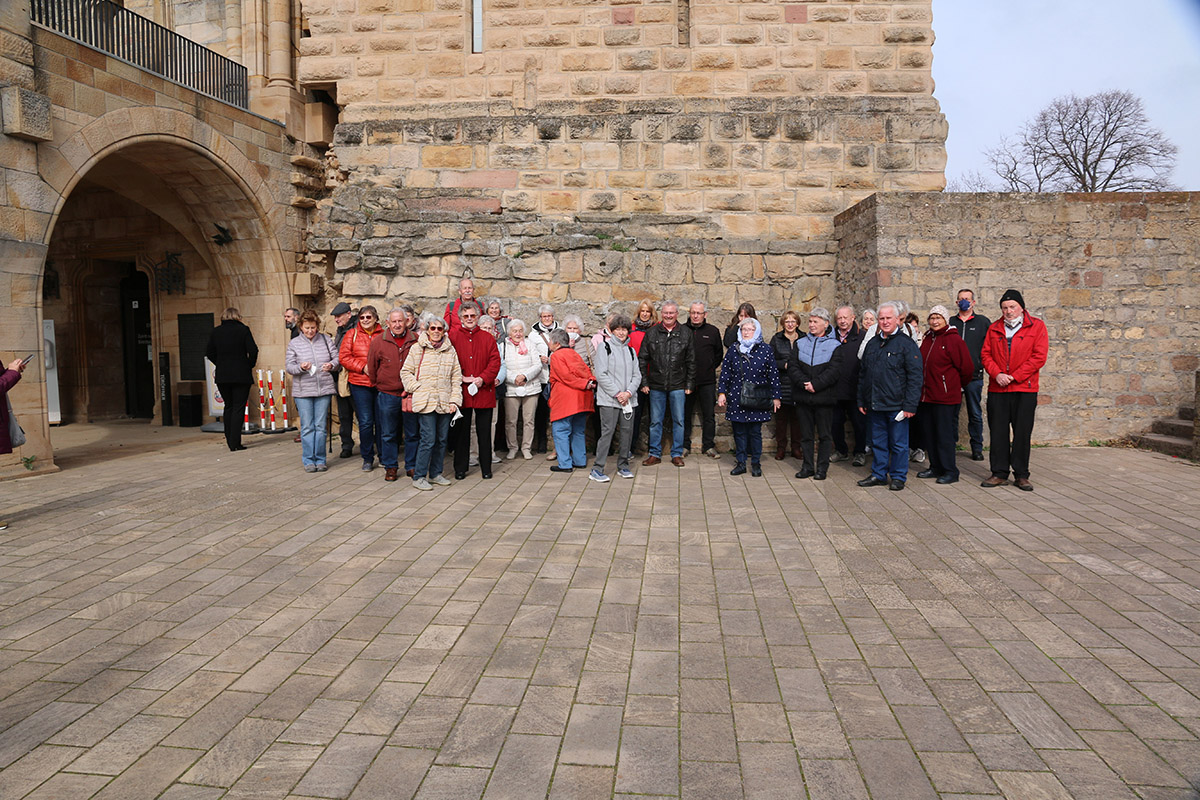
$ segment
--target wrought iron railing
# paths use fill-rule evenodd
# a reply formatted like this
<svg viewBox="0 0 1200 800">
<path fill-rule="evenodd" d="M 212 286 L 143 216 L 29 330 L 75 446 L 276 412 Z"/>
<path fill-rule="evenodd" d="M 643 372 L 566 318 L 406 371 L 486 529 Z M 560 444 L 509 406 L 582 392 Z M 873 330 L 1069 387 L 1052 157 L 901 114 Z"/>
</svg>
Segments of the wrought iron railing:
<svg viewBox="0 0 1200 800">
<path fill-rule="evenodd" d="M 245 67 L 156 23 L 106 0 L 31 0 L 31 14 L 33 22 L 201 93 L 245 109 L 249 107 L 248 77 Z"/>
</svg>

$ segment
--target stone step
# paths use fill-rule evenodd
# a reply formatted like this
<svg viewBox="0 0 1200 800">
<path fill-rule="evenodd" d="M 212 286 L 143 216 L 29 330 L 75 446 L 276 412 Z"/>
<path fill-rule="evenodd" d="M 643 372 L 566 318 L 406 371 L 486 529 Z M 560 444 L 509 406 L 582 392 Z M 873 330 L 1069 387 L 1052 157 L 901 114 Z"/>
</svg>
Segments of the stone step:
<svg viewBox="0 0 1200 800">
<path fill-rule="evenodd" d="M 1192 439 L 1155 433 L 1146 433 L 1133 436 L 1133 442 L 1137 447 L 1181 458 L 1190 458 L 1192 454 Z"/>
<path fill-rule="evenodd" d="M 1195 419 L 1195 414 L 1196 408 L 1188 406 L 1183 406 L 1178 409 L 1178 415 L 1179 419 L 1191 421 Z"/>
<path fill-rule="evenodd" d="M 1160 419 L 1154 421 L 1151 426 L 1151 432 L 1179 438 L 1188 439 L 1192 438 L 1194 422 L 1188 419 Z"/>
</svg>

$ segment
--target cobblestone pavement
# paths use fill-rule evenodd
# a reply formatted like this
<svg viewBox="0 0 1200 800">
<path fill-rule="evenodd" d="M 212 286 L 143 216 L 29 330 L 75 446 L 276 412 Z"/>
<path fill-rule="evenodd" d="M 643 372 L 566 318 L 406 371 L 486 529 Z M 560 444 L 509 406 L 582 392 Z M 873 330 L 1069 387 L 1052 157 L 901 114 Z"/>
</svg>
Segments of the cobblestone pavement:
<svg viewBox="0 0 1200 800">
<path fill-rule="evenodd" d="M 1200 468 L 1147 453 L 1091 448 L 1034 450 L 1035 493 L 980 489 L 981 465 L 965 462 L 963 483 L 944 488 L 914 478 L 904 493 L 854 487 L 862 472 L 837 463 L 825 483 L 793 480 L 794 462 L 767 462 L 765 478 L 729 477 L 731 462 L 692 458 L 683 470 L 665 464 L 608 484 L 550 474 L 544 460 L 505 462 L 488 483 L 474 477 L 424 494 L 338 459 L 327 474 L 304 474 L 291 437 L 253 439 L 247 452 L 230 454 L 214 439 L 0 485 L 0 507 L 12 525 L 0 540 L 0 798 L 87 798 L 582 798 L 636 795 L 729 798 L 1198 798 L 1200 763 Z"/>
</svg>

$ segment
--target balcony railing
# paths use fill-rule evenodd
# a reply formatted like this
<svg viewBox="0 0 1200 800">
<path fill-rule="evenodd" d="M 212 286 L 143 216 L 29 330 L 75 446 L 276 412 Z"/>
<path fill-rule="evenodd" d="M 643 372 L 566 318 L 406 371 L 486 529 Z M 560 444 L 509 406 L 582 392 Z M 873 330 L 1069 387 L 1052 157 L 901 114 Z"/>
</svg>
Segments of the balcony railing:
<svg viewBox="0 0 1200 800">
<path fill-rule="evenodd" d="M 249 107 L 248 77 L 245 67 L 162 26 L 106 0 L 31 0 L 33 22 L 93 48 L 105 52 L 164 78 L 209 96 L 244 109 Z"/>
</svg>

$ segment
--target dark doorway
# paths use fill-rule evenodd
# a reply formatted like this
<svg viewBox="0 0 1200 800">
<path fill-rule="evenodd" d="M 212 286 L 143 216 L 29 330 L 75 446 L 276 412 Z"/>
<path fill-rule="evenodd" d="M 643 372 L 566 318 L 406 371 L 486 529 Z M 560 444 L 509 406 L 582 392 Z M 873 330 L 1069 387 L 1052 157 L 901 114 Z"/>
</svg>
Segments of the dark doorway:
<svg viewBox="0 0 1200 800">
<path fill-rule="evenodd" d="M 135 418 L 153 418 L 155 398 L 153 347 L 151 331 L 150 294 L 148 277 L 131 266 L 129 274 L 121 280 L 120 287 L 126 414 Z"/>
</svg>

